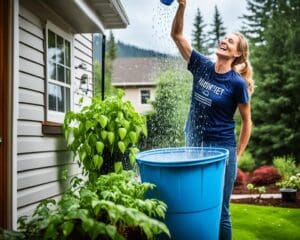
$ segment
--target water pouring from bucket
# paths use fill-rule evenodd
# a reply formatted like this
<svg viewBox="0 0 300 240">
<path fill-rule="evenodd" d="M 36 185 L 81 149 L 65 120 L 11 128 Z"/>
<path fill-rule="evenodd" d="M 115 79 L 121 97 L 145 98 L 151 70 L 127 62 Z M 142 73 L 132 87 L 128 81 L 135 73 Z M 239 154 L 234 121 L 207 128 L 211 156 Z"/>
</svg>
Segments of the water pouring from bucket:
<svg viewBox="0 0 300 240">
<path fill-rule="evenodd" d="M 160 0 L 161 2 L 162 3 L 168 6 L 171 5 L 174 0 Z"/>
</svg>

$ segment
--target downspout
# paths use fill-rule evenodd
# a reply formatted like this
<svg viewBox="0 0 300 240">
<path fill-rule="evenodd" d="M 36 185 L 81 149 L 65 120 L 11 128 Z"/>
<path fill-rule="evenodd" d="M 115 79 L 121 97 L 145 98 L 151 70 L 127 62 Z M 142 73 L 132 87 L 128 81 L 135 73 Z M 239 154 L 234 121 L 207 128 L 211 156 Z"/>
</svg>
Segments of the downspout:
<svg viewBox="0 0 300 240">
<path fill-rule="evenodd" d="M 102 60 L 101 75 L 101 81 L 102 79 L 101 86 L 101 96 L 102 100 L 104 100 L 105 94 L 105 57 L 106 41 L 106 37 L 103 33 L 102 38 L 102 57 L 101 55 Z"/>
</svg>

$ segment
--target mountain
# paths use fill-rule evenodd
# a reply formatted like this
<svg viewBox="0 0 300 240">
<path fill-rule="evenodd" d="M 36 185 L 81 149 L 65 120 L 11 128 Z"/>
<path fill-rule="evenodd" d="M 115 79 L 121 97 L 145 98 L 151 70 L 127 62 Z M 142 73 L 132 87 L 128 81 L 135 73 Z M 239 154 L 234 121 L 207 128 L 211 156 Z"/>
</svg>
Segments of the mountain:
<svg viewBox="0 0 300 240">
<path fill-rule="evenodd" d="M 119 41 L 117 43 L 117 52 L 118 58 L 138 57 L 163 57 L 161 58 L 171 57 L 171 55 L 166 54 L 162 53 L 152 50 L 148 50 L 144 49 L 131 45 L 123 43 Z"/>
<path fill-rule="evenodd" d="M 150 50 L 144 49 L 118 41 L 116 45 L 117 45 L 117 58 L 121 58 L 140 57 L 159 57 L 164 58 L 175 57 L 172 55 L 166 54 L 154 51 L 155 50 Z M 94 45 L 93 51 L 94 59 L 95 59 L 101 62 L 102 46 L 102 40 L 100 35 L 99 34 L 95 34 L 93 38 L 93 47 Z"/>
</svg>

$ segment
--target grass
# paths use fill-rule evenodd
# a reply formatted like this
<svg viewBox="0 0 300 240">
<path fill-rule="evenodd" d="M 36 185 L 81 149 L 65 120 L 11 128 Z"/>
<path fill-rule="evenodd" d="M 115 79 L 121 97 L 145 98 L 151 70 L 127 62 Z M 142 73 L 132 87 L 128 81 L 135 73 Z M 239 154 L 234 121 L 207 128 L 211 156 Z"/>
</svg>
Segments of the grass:
<svg viewBox="0 0 300 240">
<path fill-rule="evenodd" d="M 300 239 L 300 209 L 291 208 L 287 208 L 269 207 L 241 204 L 231 204 L 231 209 L 233 229 L 233 240 L 293 240 Z"/>
</svg>

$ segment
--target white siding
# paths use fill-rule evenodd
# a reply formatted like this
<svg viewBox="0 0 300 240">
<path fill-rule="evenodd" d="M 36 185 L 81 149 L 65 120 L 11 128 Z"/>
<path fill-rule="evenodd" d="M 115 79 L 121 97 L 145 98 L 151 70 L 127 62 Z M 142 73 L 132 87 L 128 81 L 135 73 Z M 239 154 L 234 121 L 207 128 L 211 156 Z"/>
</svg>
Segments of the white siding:
<svg viewBox="0 0 300 240">
<path fill-rule="evenodd" d="M 31 215 L 38 202 L 47 198 L 52 198 L 59 199 L 62 193 L 66 191 L 70 179 L 74 176 L 79 174 L 80 170 L 75 162 L 74 164 L 72 153 L 67 150 L 66 143 L 63 136 L 56 136 L 44 135 L 42 132 L 42 124 L 45 120 L 45 88 L 46 84 L 45 59 L 45 21 L 41 21 L 34 13 L 29 11 L 26 7 L 20 5 L 19 18 L 19 87 L 18 122 L 17 131 L 18 135 L 17 142 L 17 197 L 18 217 L 22 215 Z M 92 76 L 92 66 L 93 62 L 92 53 L 92 34 L 78 34 L 74 36 L 73 62 L 75 67 L 82 63 L 86 63 L 87 69 L 85 70 L 74 68 L 74 77 L 71 79 L 77 79 L 72 90 L 79 93 L 73 93 L 75 109 L 80 109 L 78 98 L 74 96 L 83 96 L 89 99 L 92 95 L 93 91 Z M 88 93 L 80 92 L 79 85 L 79 80 L 84 72 L 88 74 L 90 83 Z M 67 180 L 63 180 L 63 173 L 67 170 Z"/>
</svg>

